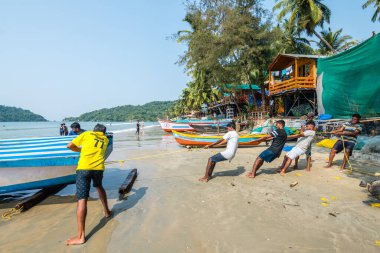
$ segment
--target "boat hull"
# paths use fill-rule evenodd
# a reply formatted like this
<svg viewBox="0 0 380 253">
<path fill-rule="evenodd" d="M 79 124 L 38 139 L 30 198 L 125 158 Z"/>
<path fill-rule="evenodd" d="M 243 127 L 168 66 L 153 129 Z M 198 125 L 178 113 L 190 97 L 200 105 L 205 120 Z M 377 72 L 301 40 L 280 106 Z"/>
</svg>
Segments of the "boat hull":
<svg viewBox="0 0 380 253">
<path fill-rule="evenodd" d="M 187 146 L 205 146 L 214 143 L 219 140 L 223 137 L 222 135 L 216 136 L 218 135 L 203 135 L 179 133 L 180 132 L 173 131 L 173 135 L 175 139 L 180 145 Z M 259 134 L 255 134 L 253 135 L 243 135 L 239 137 L 239 141 L 238 143 L 239 147 L 249 147 L 258 145 L 259 143 L 256 142 L 256 140 L 267 135 Z"/>
<path fill-rule="evenodd" d="M 195 131 L 195 129 L 191 127 L 188 123 L 175 123 L 170 121 L 166 121 L 160 120 L 158 121 L 163 131 L 164 130 L 166 132 L 170 132 L 174 131 L 181 132 L 188 132 Z"/>
<path fill-rule="evenodd" d="M 75 183 L 76 177 L 75 173 L 80 153 L 69 150 L 66 146 L 75 136 L 69 136 L 71 137 L 37 138 L 10 140 L 0 140 L 0 194 L 5 193 L 25 190 L 38 189 L 51 186 L 63 184 L 71 184 Z M 112 137 L 110 137 L 110 142 L 107 148 L 106 157 L 112 152 Z"/>
</svg>

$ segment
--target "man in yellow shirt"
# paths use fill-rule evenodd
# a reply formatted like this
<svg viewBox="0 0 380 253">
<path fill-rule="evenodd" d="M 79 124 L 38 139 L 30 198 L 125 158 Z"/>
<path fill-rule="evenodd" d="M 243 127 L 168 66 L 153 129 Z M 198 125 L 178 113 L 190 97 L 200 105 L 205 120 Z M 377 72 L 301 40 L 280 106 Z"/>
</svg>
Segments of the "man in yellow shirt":
<svg viewBox="0 0 380 253">
<path fill-rule="evenodd" d="M 104 209 L 104 213 L 105 217 L 109 217 L 112 214 L 108 207 L 106 193 L 102 185 L 103 174 L 105 166 L 104 165 L 106 149 L 109 141 L 105 134 L 107 128 L 103 125 L 97 124 L 92 131 L 87 131 L 81 134 L 74 139 L 66 146 L 74 152 L 80 152 L 80 156 L 76 173 L 76 185 L 77 191 L 76 195 L 78 200 L 77 207 L 77 218 L 78 232 L 77 236 L 67 240 L 67 245 L 76 245 L 85 243 L 85 223 L 87 211 L 87 200 L 89 196 L 91 181 L 93 181 L 93 187 L 96 187 L 102 204 Z"/>
</svg>

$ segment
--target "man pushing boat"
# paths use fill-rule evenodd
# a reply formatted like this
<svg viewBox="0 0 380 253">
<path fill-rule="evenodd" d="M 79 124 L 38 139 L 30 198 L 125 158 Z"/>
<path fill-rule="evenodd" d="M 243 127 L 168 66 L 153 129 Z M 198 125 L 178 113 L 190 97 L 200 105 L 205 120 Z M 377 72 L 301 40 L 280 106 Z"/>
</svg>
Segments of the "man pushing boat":
<svg viewBox="0 0 380 253">
<path fill-rule="evenodd" d="M 102 185 L 103 174 L 105 167 L 104 163 L 105 159 L 105 154 L 109 140 L 105 134 L 107 128 L 103 125 L 97 124 L 92 131 L 87 131 L 81 134 L 70 142 L 67 146 L 70 149 L 75 152 L 80 152 L 80 156 L 76 173 L 76 196 L 78 201 L 77 204 L 77 236 L 76 236 L 66 241 L 67 245 L 76 245 L 85 243 L 85 223 L 87 211 L 87 200 L 89 195 L 91 180 L 93 183 L 93 187 L 96 187 L 102 204 L 104 209 L 104 214 L 107 219 L 112 214 L 108 207 L 106 193 Z"/>
<path fill-rule="evenodd" d="M 223 145 L 223 144 L 227 143 L 227 147 L 225 151 L 218 153 L 215 155 L 209 158 L 208 161 L 204 177 L 200 178 L 199 181 L 206 182 L 208 182 L 212 177 L 212 173 L 215 167 L 216 163 L 227 160 L 231 161 L 234 157 L 236 153 L 238 146 L 239 135 L 237 133 L 235 129 L 235 123 L 231 122 L 227 124 L 227 128 L 228 132 L 223 136 L 223 138 L 210 145 L 207 145 L 204 147 L 205 149 L 219 145 Z"/>
</svg>

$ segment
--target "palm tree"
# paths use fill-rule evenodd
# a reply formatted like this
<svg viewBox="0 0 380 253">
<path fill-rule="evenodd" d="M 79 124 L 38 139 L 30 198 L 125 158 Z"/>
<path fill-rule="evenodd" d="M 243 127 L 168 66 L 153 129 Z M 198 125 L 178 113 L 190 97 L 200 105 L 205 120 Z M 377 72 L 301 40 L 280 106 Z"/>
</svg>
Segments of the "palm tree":
<svg viewBox="0 0 380 253">
<path fill-rule="evenodd" d="M 310 36 L 314 34 L 316 36 L 331 50 L 334 51 L 331 45 L 319 34 L 314 29 L 319 26 L 323 28 L 325 22 L 330 23 L 331 10 L 321 2 L 324 0 L 276 0 L 276 2 L 279 1 L 272 9 L 281 11 L 278 15 L 279 22 L 288 14 L 290 15 L 289 20 L 290 25 L 297 27 L 302 31 L 304 31 Z"/>
<path fill-rule="evenodd" d="M 346 49 L 352 46 L 357 44 L 357 42 L 353 40 L 351 36 L 347 35 L 342 35 L 342 33 L 343 29 L 340 29 L 334 32 L 331 31 L 331 27 L 327 30 L 323 30 L 321 33 L 322 37 L 333 47 L 334 51 L 338 51 L 338 52 Z M 330 54 L 334 52 L 328 48 L 321 40 L 318 44 L 319 48 L 319 53 L 324 54 Z"/>
<path fill-rule="evenodd" d="M 365 4 L 361 7 L 364 9 L 373 4 L 376 10 L 375 11 L 374 15 L 373 15 L 371 20 L 373 21 L 371 22 L 376 22 L 377 16 L 379 21 L 380 21 L 380 0 L 367 0 Z"/>
<path fill-rule="evenodd" d="M 283 53 L 292 53 L 305 54 L 309 54 L 313 52 L 313 50 L 310 46 L 310 42 L 307 39 L 300 36 L 300 32 L 298 28 L 294 26 L 286 19 L 285 20 L 282 29 L 282 37 L 280 42 Z"/>
</svg>

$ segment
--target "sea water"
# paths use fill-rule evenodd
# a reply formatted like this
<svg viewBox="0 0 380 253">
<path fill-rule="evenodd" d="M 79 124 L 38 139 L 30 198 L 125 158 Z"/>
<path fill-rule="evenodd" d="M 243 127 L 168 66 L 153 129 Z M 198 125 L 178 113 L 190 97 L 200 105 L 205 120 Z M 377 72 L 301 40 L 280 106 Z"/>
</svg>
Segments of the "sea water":
<svg viewBox="0 0 380 253">
<path fill-rule="evenodd" d="M 21 138 L 38 137 L 42 137 L 59 136 L 59 131 L 61 122 L 0 122 L 0 139 L 10 139 Z M 107 131 L 115 133 L 132 132 L 136 131 L 136 122 L 80 122 L 81 128 L 87 130 L 92 130 L 97 123 L 103 124 L 107 127 Z M 143 130 L 159 126 L 157 122 L 144 122 L 144 126 Z M 70 132 L 70 126 L 72 122 L 65 122 Z M 141 127 L 141 121 L 140 124 Z"/>
</svg>

